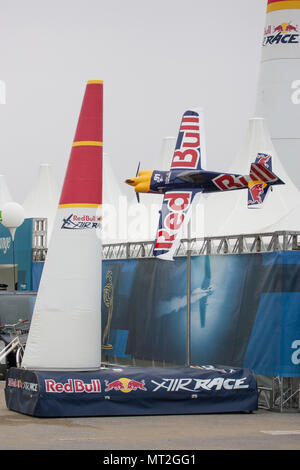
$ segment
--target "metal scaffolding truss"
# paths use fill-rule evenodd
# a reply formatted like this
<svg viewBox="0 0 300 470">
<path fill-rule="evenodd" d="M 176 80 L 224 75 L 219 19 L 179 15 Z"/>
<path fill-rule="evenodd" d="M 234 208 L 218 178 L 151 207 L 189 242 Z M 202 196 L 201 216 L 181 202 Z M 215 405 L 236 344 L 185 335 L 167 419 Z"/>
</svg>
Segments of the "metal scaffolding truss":
<svg viewBox="0 0 300 470">
<path fill-rule="evenodd" d="M 193 256 L 218 254 L 222 255 L 231 254 L 246 254 L 288 250 L 300 250 L 300 232 L 284 231 L 277 231 L 279 232 L 239 235 L 184 239 L 181 240 L 177 250 L 175 256 L 186 256 L 189 254 Z M 102 248 L 102 253 L 103 259 L 153 258 L 154 241 L 138 241 L 136 242 L 129 242 L 110 244 L 104 244 Z"/>
<path fill-rule="evenodd" d="M 33 218 L 33 222 L 32 245 L 32 259 L 34 262 L 39 261 L 45 261 L 46 256 L 47 252 L 47 244 L 48 222 L 48 218 Z"/>
<path fill-rule="evenodd" d="M 259 407 L 271 410 L 276 410 L 281 412 L 288 411 L 300 411 L 300 377 L 277 377 L 268 378 L 270 382 L 267 386 L 258 384 L 259 402 Z"/>
<path fill-rule="evenodd" d="M 290 231 L 278 231 L 276 232 L 238 235 L 234 235 L 213 237 L 181 239 L 175 255 L 177 257 L 190 255 L 194 256 L 205 255 L 247 254 L 268 252 L 286 250 L 300 250 L 300 232 Z M 109 244 L 103 244 L 102 249 L 102 255 L 103 259 L 152 258 L 155 241 L 143 241 L 125 242 Z M 33 261 L 45 261 L 47 253 L 47 218 L 35 218 L 33 221 Z"/>
</svg>

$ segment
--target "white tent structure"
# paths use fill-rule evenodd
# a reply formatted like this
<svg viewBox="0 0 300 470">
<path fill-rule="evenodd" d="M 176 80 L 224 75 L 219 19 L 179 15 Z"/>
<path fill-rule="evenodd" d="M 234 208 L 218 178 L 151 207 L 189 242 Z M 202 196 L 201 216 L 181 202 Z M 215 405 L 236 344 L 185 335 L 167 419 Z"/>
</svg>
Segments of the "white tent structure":
<svg viewBox="0 0 300 470">
<path fill-rule="evenodd" d="M 201 196 L 199 202 L 195 204 L 192 222 L 192 236 L 200 237 L 207 236 L 218 236 L 272 232 L 282 230 L 300 230 L 300 192 L 291 180 L 283 166 L 275 150 L 271 139 L 266 120 L 262 118 L 251 118 L 249 122 L 246 138 L 242 147 L 228 171 L 234 173 L 249 175 L 250 164 L 255 161 L 257 153 L 268 153 L 272 155 L 273 171 L 284 181 L 286 185 L 275 186 L 266 199 L 262 209 L 247 209 L 247 190 L 232 191 L 224 193 L 217 193 Z"/>
<path fill-rule="evenodd" d="M 117 180 L 112 166 L 110 157 L 107 153 L 103 153 L 103 194 L 102 215 L 103 219 L 102 226 L 102 240 L 103 244 L 116 243 L 120 241 L 126 241 L 126 237 L 124 233 L 124 229 L 127 223 L 127 199 L 122 190 L 120 184 Z"/>
<path fill-rule="evenodd" d="M 168 171 L 170 168 L 175 147 L 176 143 L 176 137 L 164 137 L 162 141 L 161 148 L 159 156 L 157 166 L 158 164 L 158 170 Z"/>
<path fill-rule="evenodd" d="M 103 203 L 109 205 L 117 206 L 119 201 L 119 197 L 123 195 L 120 184 L 117 180 L 111 163 L 111 159 L 108 154 L 104 152 L 103 155 Z"/>
<path fill-rule="evenodd" d="M 7 185 L 6 180 L 4 175 L 0 175 L 0 210 L 2 210 L 4 205 L 9 202 L 12 202 L 12 198 L 11 196 Z"/>
<path fill-rule="evenodd" d="M 25 218 L 48 218 L 48 227 L 47 238 L 49 243 L 51 236 L 59 198 L 59 192 L 58 187 L 52 173 L 51 165 L 47 164 L 40 164 L 35 182 L 32 187 L 23 204 L 25 212 Z"/>
</svg>

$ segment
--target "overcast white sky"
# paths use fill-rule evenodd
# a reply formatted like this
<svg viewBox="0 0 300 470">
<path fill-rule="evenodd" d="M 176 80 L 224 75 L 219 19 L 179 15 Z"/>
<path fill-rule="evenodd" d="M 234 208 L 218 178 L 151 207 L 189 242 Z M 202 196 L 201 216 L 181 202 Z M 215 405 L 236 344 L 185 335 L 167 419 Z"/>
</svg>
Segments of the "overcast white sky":
<svg viewBox="0 0 300 470">
<path fill-rule="evenodd" d="M 5 105 L 0 105 L 0 174 L 4 174 L 11 194 L 17 202 L 22 203 L 36 177 L 40 163 L 49 163 L 59 185 L 62 184 L 77 123 L 86 81 L 95 78 L 104 79 L 104 150 L 109 156 L 118 180 L 134 175 L 139 159 L 143 169 L 151 169 L 156 166 L 163 136 L 176 136 L 182 113 L 190 106 L 204 107 L 205 115 L 208 167 L 213 170 L 226 169 L 234 158 L 245 136 L 249 118 L 254 116 L 257 84 L 267 0 L 161 0 L 17 0 L 9 2 L 0 0 L 0 79 L 5 81 L 7 90 Z M 131 189 L 124 184 L 124 192 L 129 194 Z"/>
</svg>

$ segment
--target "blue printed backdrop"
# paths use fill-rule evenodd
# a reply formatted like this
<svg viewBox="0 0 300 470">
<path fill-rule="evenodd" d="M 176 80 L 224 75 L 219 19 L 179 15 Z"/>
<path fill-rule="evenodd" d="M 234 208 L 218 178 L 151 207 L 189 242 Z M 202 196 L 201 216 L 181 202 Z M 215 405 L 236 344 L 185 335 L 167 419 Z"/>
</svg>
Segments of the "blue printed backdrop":
<svg viewBox="0 0 300 470">
<path fill-rule="evenodd" d="M 33 223 L 32 219 L 25 219 L 22 225 L 16 229 L 14 244 L 15 246 L 15 262 L 18 266 L 18 290 L 29 291 L 32 289 L 32 239 Z M 13 265 L 13 245 L 9 229 L 5 228 L 0 222 L 0 264 Z M 0 282 L 1 284 L 1 277 Z"/>
<path fill-rule="evenodd" d="M 103 262 L 103 297 L 110 282 L 109 278 L 112 277 L 113 295 L 112 316 L 110 326 L 110 334 L 108 343 L 117 344 L 111 352 L 113 356 L 117 352 L 120 357 L 134 357 L 139 359 L 164 361 L 176 364 L 184 364 L 186 355 L 186 307 L 187 303 L 186 296 L 186 259 L 179 258 L 171 263 L 152 259 Z M 108 314 L 109 308 L 103 299 L 102 304 L 102 323 L 104 331 L 108 321 Z"/>
<path fill-rule="evenodd" d="M 191 363 L 208 362 L 235 365 L 241 365 L 249 337 L 251 332 L 253 320 L 255 316 L 258 293 L 255 287 L 255 274 L 257 266 L 260 262 L 260 257 L 255 255 L 216 255 L 212 256 L 192 257 L 191 268 Z"/>
<path fill-rule="evenodd" d="M 202 361 L 217 362 L 223 359 L 222 363 L 253 368 L 256 373 L 274 376 L 300 376 L 300 252 L 278 252 L 252 255 L 235 255 L 199 257 L 192 258 L 192 327 L 191 331 L 192 349 L 192 362 Z M 204 288 L 199 292 L 199 286 Z"/>
<path fill-rule="evenodd" d="M 262 254 L 200 256 L 191 258 L 191 295 L 190 350 L 191 364 L 219 364 L 252 368 L 257 374 L 289 376 L 300 376 L 300 252 L 279 252 Z M 108 307 L 102 303 L 102 324 L 110 328 L 111 349 L 106 350 L 107 356 L 152 360 L 183 365 L 187 358 L 187 258 L 178 258 L 174 263 L 152 259 L 103 262 L 103 289 L 108 271 L 112 273 L 113 299 L 111 306 L 111 322 L 107 323 Z"/>
<path fill-rule="evenodd" d="M 257 374 L 276 376 L 300 376 L 300 250 L 260 254 L 199 256 L 191 258 L 191 290 L 190 355 L 192 364 L 219 364 L 251 368 Z M 111 360 L 120 359 L 131 364 L 133 359 L 183 365 L 187 358 L 187 258 L 178 258 L 173 262 L 150 259 L 103 261 L 102 290 L 102 335 L 103 353 Z M 34 268 L 35 285 L 38 286 L 42 263 L 38 263 L 38 267 Z"/>
<path fill-rule="evenodd" d="M 254 323 L 244 360 L 245 367 L 249 365 L 259 374 L 274 376 L 299 377 L 300 373 L 300 252 L 280 252 L 262 256 L 262 262 L 260 270 L 260 277 L 257 282 L 262 284 L 262 291 L 260 296 Z"/>
<path fill-rule="evenodd" d="M 33 262 L 32 265 L 32 291 L 33 291 L 37 292 L 38 290 L 41 277 L 44 265 L 44 262 Z"/>
</svg>

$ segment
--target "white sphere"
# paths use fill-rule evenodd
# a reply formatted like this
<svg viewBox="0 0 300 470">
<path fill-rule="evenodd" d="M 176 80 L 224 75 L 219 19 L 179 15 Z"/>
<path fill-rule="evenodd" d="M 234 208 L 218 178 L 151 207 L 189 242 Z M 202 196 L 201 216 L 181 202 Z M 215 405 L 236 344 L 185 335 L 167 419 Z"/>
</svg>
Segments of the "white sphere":
<svg viewBox="0 0 300 470">
<path fill-rule="evenodd" d="M 13 202 L 9 202 L 4 205 L 2 211 L 2 223 L 5 227 L 10 228 L 16 228 L 20 226 L 23 222 L 24 221 L 25 213 L 24 209 L 20 204 Z"/>
</svg>

